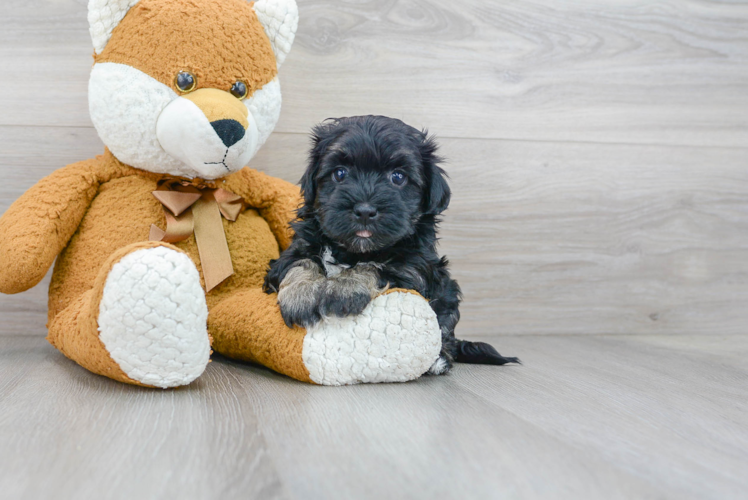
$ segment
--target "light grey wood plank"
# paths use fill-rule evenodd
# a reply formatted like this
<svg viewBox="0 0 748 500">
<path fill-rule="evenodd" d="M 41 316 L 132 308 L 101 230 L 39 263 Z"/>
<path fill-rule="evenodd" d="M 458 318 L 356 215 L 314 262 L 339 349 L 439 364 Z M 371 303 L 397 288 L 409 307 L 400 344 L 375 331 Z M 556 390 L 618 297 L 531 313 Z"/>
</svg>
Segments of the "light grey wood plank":
<svg viewBox="0 0 748 500">
<path fill-rule="evenodd" d="M 529 338 L 505 337 L 485 338 L 505 352 L 520 356 L 525 364 L 521 370 L 508 370 L 499 375 L 489 367 L 462 369 L 454 380 L 459 387 L 484 398 L 577 449 L 600 453 L 604 460 L 667 491 L 667 498 L 743 498 L 748 484 L 748 373 L 744 362 L 748 351 L 748 335 L 682 336 L 646 336 L 566 337 L 541 336 Z"/>
<path fill-rule="evenodd" d="M 231 381 L 221 369 L 209 369 L 203 377 L 189 387 L 171 391 L 151 390 L 127 386 L 90 374 L 67 359 L 40 338 L 6 337 L 0 340 L 0 488 L 4 499 L 31 498 L 200 498 L 288 498 L 253 410 L 254 404 L 231 386 Z"/>
<path fill-rule="evenodd" d="M 451 140 L 443 141 L 454 192 L 453 202 L 444 220 L 440 249 L 453 260 L 454 273 L 465 290 L 462 333 L 748 333 L 748 171 L 744 151 L 737 149 L 673 148 L 495 141 Z"/>
<path fill-rule="evenodd" d="M 88 79 L 92 63 L 93 47 L 88 34 L 87 13 L 87 1 L 75 0 L 4 0 L 0 6 L 0 61 L 2 61 L 4 77 L 0 81 L 0 124 L 25 125 L 92 126 L 88 114 L 87 93 Z"/>
<path fill-rule="evenodd" d="M 748 179 L 744 149 L 698 148 L 451 139 L 441 140 L 453 189 L 453 202 L 444 219 L 440 250 L 451 259 L 453 272 L 465 293 L 459 335 L 548 333 L 746 333 L 748 322 Z M 8 147 L 0 147 L 0 172 L 7 181 L 0 189 L 0 211 L 43 175 L 68 162 L 100 153 L 102 146 L 91 129 L 45 128 L 51 143 L 29 156 L 26 151 L 33 146 L 25 128 L 0 127 Z M 307 135 L 274 133 L 251 166 L 296 183 L 303 171 L 308 143 Z M 47 301 L 41 288 L 26 296 L 0 297 L 0 313 L 12 313 L 7 324 L 0 324 L 0 334 L 40 333 Z M 56 143 L 66 143 L 66 149 L 53 150 Z"/>
<path fill-rule="evenodd" d="M 526 365 L 519 367 L 457 366 L 449 376 L 424 378 L 414 383 L 333 388 L 305 385 L 258 367 L 217 359 L 193 386 L 173 391 L 149 390 L 122 385 L 93 375 L 76 366 L 38 338 L 0 337 L 0 482 L 5 497 L 108 498 L 236 498 L 431 498 L 740 498 L 748 485 L 743 472 L 748 465 L 745 356 L 748 352 L 747 336 L 559 336 L 487 338 L 502 350 L 522 356 Z"/>
<path fill-rule="evenodd" d="M 601 460 L 599 455 L 561 445 L 554 435 L 544 434 L 499 408 L 491 405 L 454 385 L 449 378 L 423 378 L 414 383 L 333 388 L 306 386 L 291 382 L 280 393 L 277 384 L 283 380 L 278 376 L 258 377 L 259 368 L 235 372 L 250 399 L 264 402 L 257 405 L 257 412 L 277 463 L 282 464 L 284 483 L 292 494 L 301 498 L 533 498 L 594 498 L 602 496 L 614 498 L 656 498 L 664 493 L 655 485 L 647 484 Z M 241 365 L 226 361 L 237 369 Z"/>
<path fill-rule="evenodd" d="M 277 131 L 300 133 L 325 117 L 374 113 L 392 115 L 447 136 L 516 139 L 740 146 L 748 145 L 748 65 L 748 6 L 742 3 L 697 1 L 652 3 L 644 0 L 619 0 L 603 5 L 592 0 L 570 2 L 536 1 L 486 2 L 471 0 L 456 4 L 447 0 L 360 2 L 300 0 L 300 24 L 296 45 L 281 71 L 285 105 Z M 84 2 L 77 0 L 11 0 L 0 5 L 0 55 L 7 78 L 0 79 L 0 124 L 89 126 L 86 92 L 91 53 Z"/>
</svg>

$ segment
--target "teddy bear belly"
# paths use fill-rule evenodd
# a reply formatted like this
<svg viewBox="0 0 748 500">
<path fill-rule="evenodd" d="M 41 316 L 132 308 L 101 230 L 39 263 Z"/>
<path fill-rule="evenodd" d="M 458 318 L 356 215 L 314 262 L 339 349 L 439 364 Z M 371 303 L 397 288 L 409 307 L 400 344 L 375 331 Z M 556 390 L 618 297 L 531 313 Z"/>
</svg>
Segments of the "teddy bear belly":
<svg viewBox="0 0 748 500">
<path fill-rule="evenodd" d="M 151 223 L 165 229 L 165 219 L 162 206 L 151 194 L 155 187 L 155 182 L 137 177 L 117 179 L 101 186 L 98 194 L 69 244 L 57 259 L 49 294 L 49 316 L 50 320 L 82 294 L 91 288 L 102 266 L 115 251 L 130 244 L 148 240 Z M 267 223 L 254 209 L 249 209 L 240 214 L 236 222 L 222 221 L 231 254 L 234 274 L 206 295 L 209 307 L 234 290 L 261 286 L 270 259 L 279 258 L 278 244 Z M 198 250 L 194 236 L 174 245 L 188 254 L 202 275 Z"/>
<path fill-rule="evenodd" d="M 224 219 L 223 224 L 234 270 L 234 274 L 207 294 L 207 300 L 209 309 L 217 302 L 237 289 L 258 288 L 262 286 L 270 260 L 279 258 L 279 249 L 278 244 L 267 223 L 253 208 L 242 213 L 235 222 L 230 222 Z M 204 288 L 204 283 L 196 241 L 194 235 L 186 240 L 175 245 L 190 256 L 200 272 L 201 276 L 201 283 Z"/>
</svg>

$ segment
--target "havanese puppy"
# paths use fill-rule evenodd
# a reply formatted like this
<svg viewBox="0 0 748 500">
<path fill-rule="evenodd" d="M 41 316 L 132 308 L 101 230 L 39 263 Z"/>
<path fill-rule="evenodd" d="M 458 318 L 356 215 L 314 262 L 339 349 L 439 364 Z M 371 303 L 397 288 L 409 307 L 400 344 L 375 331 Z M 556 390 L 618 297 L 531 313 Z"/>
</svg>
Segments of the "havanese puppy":
<svg viewBox="0 0 748 500">
<path fill-rule="evenodd" d="M 447 259 L 439 256 L 436 249 L 438 216 L 448 207 L 451 193 L 440 163 L 434 138 L 396 119 L 380 116 L 362 116 L 327 120 L 313 129 L 309 165 L 301 181 L 304 200 L 292 225 L 296 233 L 291 246 L 272 262 L 264 283 L 267 293 L 278 292 L 278 300 L 283 318 L 288 325 L 311 326 L 327 316 L 358 315 L 376 295 L 388 287 L 413 289 L 427 299 L 437 316 L 442 335 L 442 352 L 428 373 L 441 374 L 448 372 L 454 362 L 501 365 L 519 360 L 513 357 L 503 357 L 489 344 L 455 339 L 454 331 L 459 319 L 460 288 L 449 272 Z"/>
</svg>

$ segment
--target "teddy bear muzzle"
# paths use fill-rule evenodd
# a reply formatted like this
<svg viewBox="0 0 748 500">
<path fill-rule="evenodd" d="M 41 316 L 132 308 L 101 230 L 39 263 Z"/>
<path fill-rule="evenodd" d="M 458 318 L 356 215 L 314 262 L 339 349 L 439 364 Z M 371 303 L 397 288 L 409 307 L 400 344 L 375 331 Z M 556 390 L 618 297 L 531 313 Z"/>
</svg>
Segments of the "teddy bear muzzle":
<svg viewBox="0 0 748 500">
<path fill-rule="evenodd" d="M 243 102 L 228 92 L 210 88 L 200 89 L 175 99 L 164 108 L 158 118 L 156 130 L 159 143 L 166 153 L 185 164 L 196 178 L 212 179 L 223 177 L 240 169 L 248 163 L 258 146 L 259 131 L 254 119 Z"/>
</svg>

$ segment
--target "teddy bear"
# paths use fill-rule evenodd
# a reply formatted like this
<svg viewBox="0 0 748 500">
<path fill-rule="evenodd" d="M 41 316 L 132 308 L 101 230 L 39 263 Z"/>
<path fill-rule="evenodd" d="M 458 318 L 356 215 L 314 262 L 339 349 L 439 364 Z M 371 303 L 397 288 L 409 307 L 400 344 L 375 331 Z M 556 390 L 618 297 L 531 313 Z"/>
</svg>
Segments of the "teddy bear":
<svg viewBox="0 0 748 500">
<path fill-rule="evenodd" d="M 327 318 L 309 329 L 285 325 L 274 296 L 261 290 L 268 263 L 291 243 L 289 223 L 300 203 L 300 188 L 246 166 L 273 130 L 280 114 L 281 96 L 278 72 L 292 45 L 299 20 L 295 0 L 89 0 L 88 17 L 95 56 L 89 83 L 89 115 L 106 148 L 102 156 L 63 167 L 37 183 L 11 206 L 0 220 L 0 293 L 20 293 L 39 283 L 54 262 L 48 305 L 48 341 L 63 354 L 91 372 L 125 383 L 165 389 L 189 384 L 203 374 L 213 351 L 234 359 L 257 363 L 300 381 L 328 385 L 414 380 L 426 372 L 438 357 L 442 342 L 436 317 L 425 299 L 410 290 L 390 290 L 379 296 L 358 316 Z"/>
</svg>

